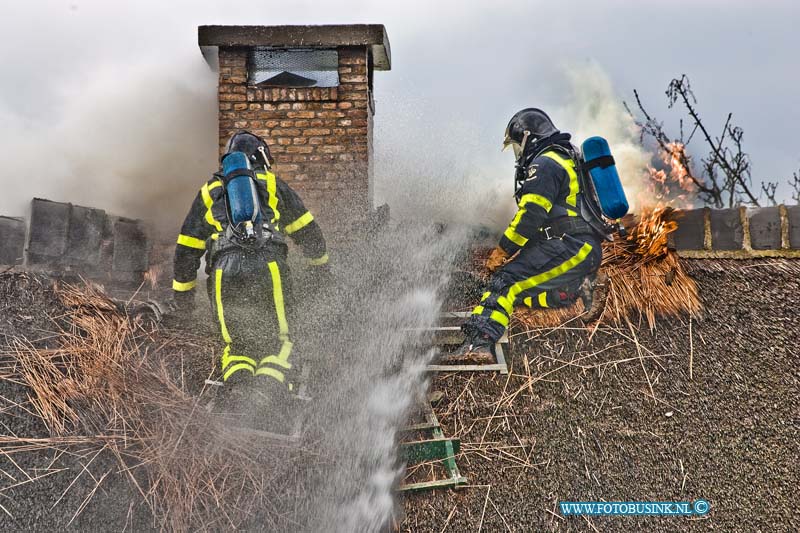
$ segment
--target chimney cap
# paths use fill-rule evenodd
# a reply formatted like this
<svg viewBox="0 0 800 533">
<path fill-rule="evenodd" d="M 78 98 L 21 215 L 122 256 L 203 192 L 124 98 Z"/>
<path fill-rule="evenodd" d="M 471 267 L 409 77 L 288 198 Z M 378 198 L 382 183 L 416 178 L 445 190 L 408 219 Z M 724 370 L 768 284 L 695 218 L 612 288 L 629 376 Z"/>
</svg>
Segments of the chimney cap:
<svg viewBox="0 0 800 533">
<path fill-rule="evenodd" d="M 374 68 L 378 70 L 391 70 L 391 58 L 390 45 L 385 27 L 381 24 L 353 24 L 351 25 L 302 25 L 268 26 L 210 25 L 198 26 L 198 43 L 208 63 L 216 69 L 218 64 L 218 47 L 255 47 L 296 48 L 333 48 L 351 46 L 363 46 L 371 49 Z"/>
</svg>

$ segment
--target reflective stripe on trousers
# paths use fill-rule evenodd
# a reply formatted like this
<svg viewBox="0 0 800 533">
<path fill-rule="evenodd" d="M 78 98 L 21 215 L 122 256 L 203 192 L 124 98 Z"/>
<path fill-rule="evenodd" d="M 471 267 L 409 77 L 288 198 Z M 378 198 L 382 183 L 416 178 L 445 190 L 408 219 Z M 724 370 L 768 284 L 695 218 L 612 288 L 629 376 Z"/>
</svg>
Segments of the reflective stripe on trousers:
<svg viewBox="0 0 800 533">
<path fill-rule="evenodd" d="M 555 267 L 522 280 L 513 284 L 501 293 L 494 295 L 490 292 L 484 293 L 481 302 L 473 311 L 473 316 L 482 316 L 498 324 L 504 329 L 508 328 L 509 319 L 513 312 L 513 308 L 520 293 L 532 290 L 541 285 L 557 278 L 576 268 L 583 263 L 593 250 L 593 246 L 585 242 L 578 252 L 567 260 Z M 545 290 L 538 295 L 538 303 L 543 307 L 547 307 Z M 497 306 L 483 306 L 492 297 L 496 298 Z M 525 301 L 526 305 L 534 302 Z"/>
<path fill-rule="evenodd" d="M 293 368 L 289 360 L 293 345 L 289 337 L 289 328 L 286 313 L 285 300 L 279 265 L 275 260 L 267 263 L 272 286 L 272 302 L 274 306 L 278 329 L 278 335 L 281 345 L 277 354 L 254 358 L 252 354 L 233 353 L 232 345 L 237 344 L 237 339 L 232 337 L 227 321 L 223 291 L 223 269 L 217 268 L 214 272 L 214 301 L 222 338 L 226 345 L 220 361 L 223 381 L 227 381 L 232 376 L 241 372 L 245 372 L 255 376 L 268 376 L 282 383 L 286 381 L 284 371 Z"/>
</svg>

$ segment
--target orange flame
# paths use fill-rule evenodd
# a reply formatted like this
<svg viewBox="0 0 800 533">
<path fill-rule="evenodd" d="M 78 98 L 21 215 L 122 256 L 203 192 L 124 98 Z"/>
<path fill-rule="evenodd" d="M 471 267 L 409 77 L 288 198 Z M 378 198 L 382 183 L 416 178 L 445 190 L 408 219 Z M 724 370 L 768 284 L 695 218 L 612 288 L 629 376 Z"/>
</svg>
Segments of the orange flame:
<svg viewBox="0 0 800 533">
<path fill-rule="evenodd" d="M 636 225 L 631 231 L 627 240 L 633 247 L 633 253 L 645 259 L 651 259 L 660 258 L 668 253 L 668 235 L 677 229 L 678 223 L 670 217 L 674 208 L 662 206 L 650 209 L 644 209 Z"/>
<path fill-rule="evenodd" d="M 659 156 L 665 166 L 665 169 L 657 169 L 652 166 L 648 166 L 649 179 L 646 190 L 640 195 L 640 205 L 655 206 L 689 207 L 696 193 L 696 187 L 691 177 L 689 169 L 682 162 L 688 160 L 684 143 L 672 142 L 666 144 L 665 148 L 659 149 Z"/>
</svg>

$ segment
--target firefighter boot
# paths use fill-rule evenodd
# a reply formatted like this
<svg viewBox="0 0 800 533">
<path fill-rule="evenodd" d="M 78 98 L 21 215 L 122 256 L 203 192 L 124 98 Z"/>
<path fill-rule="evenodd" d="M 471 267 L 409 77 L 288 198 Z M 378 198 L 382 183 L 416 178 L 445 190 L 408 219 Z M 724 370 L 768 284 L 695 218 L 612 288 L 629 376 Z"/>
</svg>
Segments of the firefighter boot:
<svg viewBox="0 0 800 533">
<path fill-rule="evenodd" d="M 253 405 L 255 413 L 253 429 L 284 435 L 289 435 L 292 431 L 292 424 L 294 420 L 293 399 L 287 385 L 268 377 L 262 377 L 256 380 L 260 382 L 255 394 Z"/>
<path fill-rule="evenodd" d="M 251 383 L 252 379 L 245 380 L 241 379 L 237 380 L 230 380 L 230 379 L 222 385 L 217 393 L 213 406 L 213 410 L 224 417 L 223 419 L 225 424 L 232 427 L 248 428 L 252 426 L 254 422 L 253 398 L 254 394 L 253 388 Z"/>
<path fill-rule="evenodd" d="M 584 309 L 582 320 L 587 323 L 598 319 L 602 313 L 604 309 L 608 276 L 602 272 L 585 278 L 579 289 L 579 296 L 583 303 Z"/>
<path fill-rule="evenodd" d="M 466 337 L 461 346 L 454 352 L 446 356 L 443 360 L 453 362 L 468 362 L 477 364 L 490 363 L 495 362 L 494 347 L 494 343 L 487 334 L 479 332 L 465 331 Z"/>
</svg>

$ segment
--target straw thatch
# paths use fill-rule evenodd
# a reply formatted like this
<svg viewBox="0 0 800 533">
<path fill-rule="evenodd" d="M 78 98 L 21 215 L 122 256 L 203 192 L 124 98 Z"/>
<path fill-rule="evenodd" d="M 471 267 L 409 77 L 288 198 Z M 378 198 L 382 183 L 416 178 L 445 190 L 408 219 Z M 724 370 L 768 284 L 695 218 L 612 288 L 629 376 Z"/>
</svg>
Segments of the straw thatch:
<svg viewBox="0 0 800 533">
<path fill-rule="evenodd" d="M 20 337 L 10 340 L 7 353 L 0 354 L 0 379 L 27 386 L 29 403 L 23 406 L 28 413 L 41 419 L 49 432 L 50 437 L 6 436 L 0 439 L 0 454 L 79 450 L 84 457 L 105 452 L 117 466 L 98 478 L 96 489 L 110 473 L 126 476 L 155 515 L 157 527 L 175 531 L 237 529 L 256 513 L 266 527 L 280 514 L 274 506 L 294 450 L 276 446 L 266 451 L 264 443 L 255 443 L 227 430 L 220 421 L 204 409 L 200 398 L 193 398 L 181 387 L 171 355 L 159 353 L 164 346 L 142 323 L 127 316 L 97 288 L 62 285 L 54 290 L 67 312 L 53 319 L 59 328 L 56 348 L 41 348 Z"/>
</svg>

